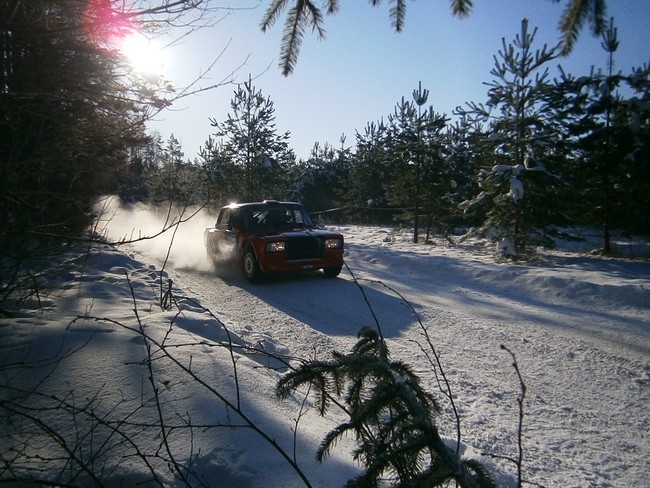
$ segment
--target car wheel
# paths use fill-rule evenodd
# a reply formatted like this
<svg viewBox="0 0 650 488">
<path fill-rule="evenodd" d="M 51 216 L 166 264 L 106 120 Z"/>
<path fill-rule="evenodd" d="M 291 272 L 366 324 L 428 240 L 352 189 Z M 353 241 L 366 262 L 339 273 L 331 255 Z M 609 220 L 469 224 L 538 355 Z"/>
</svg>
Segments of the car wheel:
<svg viewBox="0 0 650 488">
<path fill-rule="evenodd" d="M 247 281 L 251 283 L 255 283 L 259 281 L 261 276 L 259 265 L 252 248 L 248 247 L 244 253 L 242 264 L 242 268 L 244 276 Z"/>
<path fill-rule="evenodd" d="M 327 267 L 323 269 L 324 273 L 327 277 L 335 277 L 339 275 L 342 269 L 341 265 L 338 267 Z"/>
</svg>

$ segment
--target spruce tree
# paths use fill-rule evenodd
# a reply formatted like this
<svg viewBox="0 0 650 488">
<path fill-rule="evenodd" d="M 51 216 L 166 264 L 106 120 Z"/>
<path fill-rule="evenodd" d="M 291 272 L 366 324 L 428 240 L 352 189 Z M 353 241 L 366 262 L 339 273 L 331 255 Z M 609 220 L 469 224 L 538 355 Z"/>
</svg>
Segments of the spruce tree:
<svg viewBox="0 0 650 488">
<path fill-rule="evenodd" d="M 455 481 L 463 488 L 492 488 L 496 485 L 487 469 L 475 460 L 463 460 L 445 444 L 435 423 L 441 410 L 435 398 L 423 388 L 418 377 L 406 363 L 391 359 L 387 345 L 377 330 L 367 327 L 358 332 L 359 340 L 348 355 L 334 351 L 331 360 L 308 362 L 284 376 L 277 385 L 277 395 L 283 399 L 302 386 L 308 386 L 315 395 L 320 414 L 325 415 L 333 403 L 342 397 L 345 404 L 345 412 L 349 418 L 326 435 L 317 453 L 317 460 L 324 461 L 339 439 L 349 433 L 357 441 L 354 456 L 366 469 L 362 475 L 348 482 L 347 487 L 377 487 L 388 477 L 392 487 L 432 487 Z"/>
</svg>

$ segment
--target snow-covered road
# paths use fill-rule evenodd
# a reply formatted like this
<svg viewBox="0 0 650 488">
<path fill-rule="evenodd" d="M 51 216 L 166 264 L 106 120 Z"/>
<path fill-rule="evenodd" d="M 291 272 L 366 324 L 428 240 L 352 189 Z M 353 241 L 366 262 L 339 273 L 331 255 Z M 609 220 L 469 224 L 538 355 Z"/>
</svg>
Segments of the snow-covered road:
<svg viewBox="0 0 650 488">
<path fill-rule="evenodd" d="M 649 471 L 650 389 L 650 267 L 648 263 L 559 253 L 549 254 L 534 265 L 496 264 L 486 251 L 476 246 L 411 245 L 408 233 L 379 228 L 342 227 L 347 239 L 346 262 L 365 294 L 345 270 L 338 279 L 327 279 L 319 274 L 278 277 L 258 285 L 248 285 L 235 272 L 219 277 L 212 272 L 179 266 L 169 273 L 183 293 L 197 298 L 237 334 L 268 349 L 303 358 L 326 357 L 332 349 L 348 351 L 361 327 L 378 322 L 394 356 L 412 364 L 434 391 L 438 389 L 435 376 L 425 354 L 424 326 L 440 356 L 460 412 L 464 443 L 479 452 L 502 456 L 516 456 L 517 397 L 520 392 L 510 356 L 499 347 L 502 343 L 515 353 L 527 387 L 524 427 L 524 471 L 527 480 L 546 486 L 643 486 Z M 453 417 L 449 415 L 440 421 L 441 430 L 454 439 Z M 504 485 L 512 484 L 513 466 L 500 462 Z M 409 307 L 395 292 L 407 299 Z"/>
<path fill-rule="evenodd" d="M 648 487 L 650 438 L 650 262 L 640 260 L 604 258 L 570 250 L 540 253 L 533 263 L 498 264 L 481 243 L 412 244 L 410 232 L 391 228 L 348 226 L 337 228 L 346 235 L 346 270 L 333 280 L 320 274 L 281 276 L 250 286 L 233 270 L 216 273 L 207 269 L 200 235 L 210 216 L 175 234 L 170 260 L 163 266 L 170 244 L 162 238 L 116 249 L 104 245 L 87 255 L 64 255 L 59 274 L 47 275 L 49 293 L 20 303 L 15 314 L 0 321 L 0 387 L 10 408 L 0 430 L 0 454 L 11 461 L 0 472 L 2 479 L 32 479 L 34 474 L 55 484 L 95 476 L 105 486 L 221 486 L 241 488 L 343 486 L 359 469 L 352 457 L 353 439 L 342 439 L 322 466 L 313 457 L 323 437 L 347 417 L 338 410 L 321 419 L 313 402 L 299 394 L 281 401 L 274 396 L 282 362 L 258 353 L 260 349 L 285 358 L 326 359 L 333 350 L 348 352 L 362 326 L 380 327 L 393 358 L 408 362 L 444 407 L 437 424 L 450 443 L 457 439 L 452 404 L 439 388 L 440 371 L 433 365 L 432 348 L 438 353 L 460 417 L 464 457 L 480 458 L 495 473 L 500 487 L 516 487 L 516 465 L 503 459 L 517 457 L 519 381 L 506 347 L 514 353 L 526 387 L 523 429 L 523 478 L 537 487 Z M 121 235 L 128 235 L 143 224 L 151 224 L 141 232 L 155 234 L 156 218 L 140 214 L 124 221 Z M 170 278 L 176 307 L 160 308 L 160 292 Z"/>
</svg>

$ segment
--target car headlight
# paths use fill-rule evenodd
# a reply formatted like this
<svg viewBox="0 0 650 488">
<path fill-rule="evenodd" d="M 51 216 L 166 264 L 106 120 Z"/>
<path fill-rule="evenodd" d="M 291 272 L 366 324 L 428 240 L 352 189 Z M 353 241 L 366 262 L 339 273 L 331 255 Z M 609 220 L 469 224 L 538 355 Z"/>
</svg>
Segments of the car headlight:
<svg viewBox="0 0 650 488">
<path fill-rule="evenodd" d="M 342 247 L 343 243 L 342 239 L 338 238 L 330 238 L 324 240 L 324 244 L 326 249 L 337 249 Z"/>
<path fill-rule="evenodd" d="M 268 253 L 281 252 L 285 250 L 285 242 L 283 241 L 276 241 L 274 242 L 270 242 L 266 244 L 266 250 Z"/>
</svg>

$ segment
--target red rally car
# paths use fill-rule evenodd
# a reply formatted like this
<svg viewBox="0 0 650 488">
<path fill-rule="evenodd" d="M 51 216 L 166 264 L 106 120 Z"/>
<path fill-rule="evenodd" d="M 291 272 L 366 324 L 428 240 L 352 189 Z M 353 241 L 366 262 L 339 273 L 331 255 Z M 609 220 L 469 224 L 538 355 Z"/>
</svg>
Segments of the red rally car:
<svg viewBox="0 0 650 488">
<path fill-rule="evenodd" d="M 239 260 L 245 278 L 250 282 L 256 282 L 266 273 L 306 270 L 323 270 L 326 276 L 334 277 L 338 276 L 343 266 L 344 240 L 341 234 L 316 227 L 304 207 L 300 203 L 266 200 L 262 202 L 231 204 L 221 209 L 214 228 L 207 228 L 204 233 L 204 242 L 209 260 L 216 262 Z"/>
</svg>

